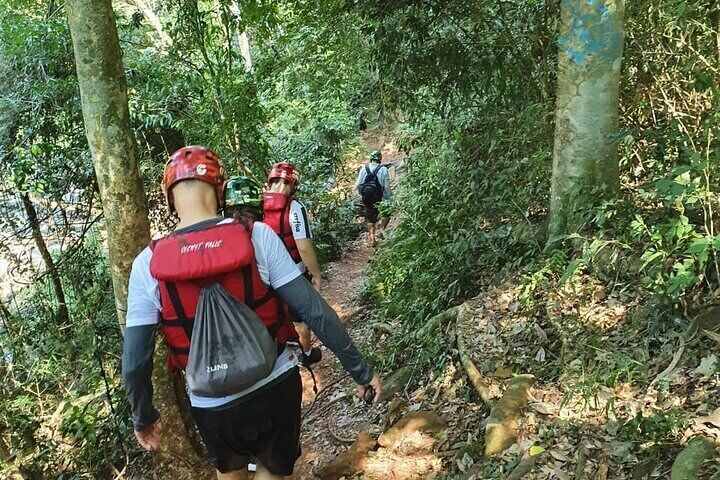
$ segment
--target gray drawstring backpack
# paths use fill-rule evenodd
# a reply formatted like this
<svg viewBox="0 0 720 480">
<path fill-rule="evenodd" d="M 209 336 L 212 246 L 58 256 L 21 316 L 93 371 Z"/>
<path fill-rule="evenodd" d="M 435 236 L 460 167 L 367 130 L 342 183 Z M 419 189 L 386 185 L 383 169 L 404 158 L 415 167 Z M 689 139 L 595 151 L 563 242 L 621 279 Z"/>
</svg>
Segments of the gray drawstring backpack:
<svg viewBox="0 0 720 480">
<path fill-rule="evenodd" d="M 203 397 L 220 397 L 238 393 L 266 377 L 272 372 L 277 356 L 277 345 L 260 318 L 249 306 L 234 297 L 217 282 L 202 286 L 196 309 L 185 375 L 189 390 L 195 395 Z"/>
</svg>

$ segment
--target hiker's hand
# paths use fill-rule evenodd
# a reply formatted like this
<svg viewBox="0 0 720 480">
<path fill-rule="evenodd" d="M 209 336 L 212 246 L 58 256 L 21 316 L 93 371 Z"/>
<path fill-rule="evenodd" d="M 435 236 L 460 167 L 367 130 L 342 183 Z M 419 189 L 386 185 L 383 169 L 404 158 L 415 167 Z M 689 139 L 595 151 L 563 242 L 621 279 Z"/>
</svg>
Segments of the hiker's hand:
<svg viewBox="0 0 720 480">
<path fill-rule="evenodd" d="M 322 279 L 320 275 L 313 275 L 311 281 L 312 284 L 318 293 L 321 292 L 322 284 Z"/>
<path fill-rule="evenodd" d="M 379 401 L 382 392 L 381 383 L 379 376 L 376 373 L 371 380 L 369 384 L 360 386 L 358 386 L 357 391 L 357 395 L 362 399 L 364 399 L 364 395 L 366 390 L 371 386 L 375 391 L 375 395 L 373 399 L 373 404 L 377 404 Z"/>
<path fill-rule="evenodd" d="M 162 430 L 163 428 L 161 420 L 158 419 L 157 421 L 140 431 L 135 431 L 136 438 L 140 444 L 145 450 L 154 451 L 160 450 L 160 443 L 162 435 Z"/>
</svg>

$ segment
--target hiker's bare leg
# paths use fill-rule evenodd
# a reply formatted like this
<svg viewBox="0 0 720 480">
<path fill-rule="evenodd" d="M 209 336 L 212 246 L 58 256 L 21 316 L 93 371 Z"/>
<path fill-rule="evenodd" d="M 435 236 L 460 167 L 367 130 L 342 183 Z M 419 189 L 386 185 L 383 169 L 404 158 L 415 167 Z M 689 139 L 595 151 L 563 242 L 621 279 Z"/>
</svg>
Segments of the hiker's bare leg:
<svg viewBox="0 0 720 480">
<path fill-rule="evenodd" d="M 299 342 L 304 353 L 305 352 L 309 352 L 312 347 L 311 332 L 308 326 L 304 323 L 294 323 L 295 328 L 299 336 Z"/>
<path fill-rule="evenodd" d="M 369 242 L 372 247 L 376 246 L 375 232 L 376 228 L 375 223 L 369 223 Z"/>
<path fill-rule="evenodd" d="M 247 468 L 242 470 L 236 470 L 231 472 L 223 473 L 217 470 L 217 480 L 248 480 L 248 473 Z"/>
<path fill-rule="evenodd" d="M 258 461 L 256 463 L 257 469 L 253 480 L 274 480 L 291 479 L 292 476 L 277 475 L 270 472 Z"/>
</svg>

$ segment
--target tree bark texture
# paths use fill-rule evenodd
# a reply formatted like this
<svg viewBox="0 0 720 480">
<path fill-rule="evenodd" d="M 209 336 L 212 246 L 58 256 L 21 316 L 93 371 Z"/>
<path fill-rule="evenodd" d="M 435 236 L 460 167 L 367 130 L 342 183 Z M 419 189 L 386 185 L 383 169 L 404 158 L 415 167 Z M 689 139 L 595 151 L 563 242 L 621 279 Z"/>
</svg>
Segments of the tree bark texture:
<svg viewBox="0 0 720 480">
<path fill-rule="evenodd" d="M 114 14 L 110 0 L 67 0 L 66 7 L 72 37 L 86 133 L 100 191 L 108 237 L 109 257 L 118 317 L 121 327 L 124 328 L 129 274 L 134 257 L 150 241 L 147 203 L 139 175 L 136 143 L 130 120 L 125 77 Z"/>
<path fill-rule="evenodd" d="M 69 315 L 64 292 L 60 276 L 55 264 L 44 240 L 37 215 L 36 209 L 27 192 L 21 194 L 22 203 L 31 228 L 34 241 L 40 253 L 45 265 L 47 273 L 50 277 L 58 304 L 57 324 L 66 324 L 69 319 Z"/>
<path fill-rule="evenodd" d="M 558 77 L 553 164 L 550 209 L 550 242 L 559 235 L 576 232 L 582 225 L 582 208 L 594 206 L 602 196 L 616 193 L 619 188 L 619 170 L 617 149 L 619 81 L 624 39 L 624 0 L 561 0 L 561 16 L 558 63 Z"/>
</svg>

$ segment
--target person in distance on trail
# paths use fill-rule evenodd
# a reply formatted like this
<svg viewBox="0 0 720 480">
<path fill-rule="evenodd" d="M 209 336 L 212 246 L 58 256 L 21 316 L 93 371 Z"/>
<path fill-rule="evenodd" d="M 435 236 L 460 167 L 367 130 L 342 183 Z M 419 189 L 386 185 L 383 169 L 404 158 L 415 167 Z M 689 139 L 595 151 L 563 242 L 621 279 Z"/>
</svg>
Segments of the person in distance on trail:
<svg viewBox="0 0 720 480">
<path fill-rule="evenodd" d="M 322 287 L 321 272 L 314 247 L 306 209 L 302 203 L 295 199 L 295 195 L 299 182 L 299 171 L 291 163 L 281 162 L 274 165 L 268 175 L 267 191 L 263 195 L 263 222 L 278 234 L 291 256 L 301 274 L 309 279 L 319 293 Z M 312 346 L 312 340 L 310 331 L 306 325 L 300 321 L 295 321 L 295 328 L 299 335 L 299 341 L 302 351 L 301 361 L 305 366 L 309 366 L 320 361 L 322 357 L 321 349 Z"/>
<path fill-rule="evenodd" d="M 357 394 L 364 395 L 371 386 L 376 390 L 375 401 L 380 397 L 380 380 L 352 342 L 337 315 L 300 273 L 277 235 L 262 222 L 245 224 L 217 216 L 222 206 L 224 181 L 221 162 L 216 154 L 203 147 L 191 146 L 175 151 L 165 166 L 163 185 L 167 205 L 180 219 L 177 229 L 166 236 L 153 242 L 134 259 L 129 284 L 127 320 L 122 357 L 123 379 L 132 409 L 135 434 L 140 444 L 147 450 L 159 450 L 162 433 L 160 414 L 153 406 L 151 377 L 155 334 L 159 325 L 168 344 L 170 368 L 185 372 L 192 415 L 220 479 L 247 479 L 247 464 L 252 456 L 257 466 L 256 480 L 280 479 L 291 474 L 299 454 L 301 383 L 295 356 L 284 345 L 296 335 L 292 324 L 281 315 L 281 301 L 286 303 L 338 357 L 342 365 L 359 385 Z M 230 337 L 242 340 L 236 346 L 226 344 L 224 333 L 234 333 L 241 329 L 250 335 Z M 250 366 L 270 367 L 262 377 Z M 222 394 L 200 395 L 207 386 Z M 225 362 L 204 364 L 199 360 L 221 358 Z M 257 378 L 240 388 L 239 379 Z M 198 327 L 203 325 L 216 327 L 220 334 Z M 254 340 L 263 341 L 263 349 L 255 348 Z"/>
<path fill-rule="evenodd" d="M 355 186 L 362 199 L 363 207 L 363 215 L 367 220 L 369 228 L 369 242 L 371 247 L 376 247 L 376 225 L 379 219 L 380 229 L 385 229 L 389 221 L 389 217 L 378 219 L 379 214 L 378 209 L 378 203 L 384 200 L 388 200 L 392 198 L 392 193 L 389 182 L 389 176 L 387 167 L 381 164 L 382 156 L 381 151 L 375 150 L 369 156 L 370 162 L 362 167 L 359 172 Z"/>
</svg>

